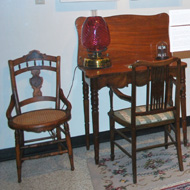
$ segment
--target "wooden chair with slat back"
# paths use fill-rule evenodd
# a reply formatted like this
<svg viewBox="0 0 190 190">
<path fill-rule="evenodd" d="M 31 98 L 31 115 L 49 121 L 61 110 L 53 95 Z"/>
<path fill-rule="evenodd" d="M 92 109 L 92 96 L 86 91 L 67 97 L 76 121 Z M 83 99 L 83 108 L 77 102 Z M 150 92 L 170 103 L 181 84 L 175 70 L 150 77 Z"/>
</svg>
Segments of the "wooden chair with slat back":
<svg viewBox="0 0 190 190">
<path fill-rule="evenodd" d="M 43 54 L 36 50 L 33 50 L 26 55 L 20 58 L 14 60 L 10 60 L 9 63 L 12 91 L 11 101 L 6 114 L 8 120 L 8 124 L 11 129 L 15 130 L 16 158 L 18 178 L 18 182 L 21 182 L 21 163 L 25 160 L 36 158 L 41 158 L 47 156 L 60 155 L 58 154 L 68 153 L 72 170 L 74 170 L 73 154 L 71 142 L 68 122 L 71 118 L 71 104 L 64 95 L 63 91 L 60 84 L 60 56 L 52 56 Z M 44 146 L 49 148 L 43 154 L 36 155 L 38 154 L 32 155 L 26 154 L 25 149 L 29 148 L 30 149 Z M 46 134 L 35 139 L 25 139 L 25 132 L 33 132 L 35 133 L 48 132 L 48 138 Z M 49 88 L 41 88 L 45 86 Z M 57 149 L 53 146 L 56 145 Z M 63 136 L 61 136 L 63 132 Z"/>
<path fill-rule="evenodd" d="M 110 120 L 111 148 L 111 159 L 114 160 L 114 147 L 115 145 L 123 151 L 127 155 L 132 159 L 133 182 L 136 183 L 137 181 L 137 169 L 136 164 L 137 158 L 136 156 L 138 151 L 146 150 L 153 148 L 162 147 L 168 148 L 169 145 L 176 145 L 179 167 L 180 171 L 184 170 L 183 169 L 182 154 L 181 150 L 180 131 L 180 85 L 181 63 L 180 59 L 174 57 L 169 59 L 160 61 L 137 61 L 131 65 L 132 69 L 132 84 L 131 91 L 130 95 L 126 95 L 120 89 L 110 88 L 110 103 L 111 107 L 109 113 Z M 137 146 L 137 131 L 144 130 L 146 135 L 145 129 L 157 128 L 155 127 L 164 127 L 164 134 L 163 142 L 155 142 L 154 145 L 150 144 L 146 146 L 142 147 Z M 171 77 L 171 73 L 169 64 L 174 63 L 172 62 L 177 62 L 176 77 L 175 85 L 176 85 L 175 91 L 175 95 L 171 97 L 168 92 L 169 88 L 173 85 L 173 77 Z M 115 94 L 121 99 L 126 101 L 130 103 L 130 107 L 122 109 L 114 110 L 113 105 L 113 94 Z M 131 151 L 127 151 L 119 142 L 115 140 L 115 134 L 119 134 L 123 138 L 131 144 Z M 144 103 L 141 102 L 141 105 L 137 105 L 137 97 L 139 97 L 137 89 L 144 86 L 146 93 L 140 96 Z M 115 127 L 115 122 L 121 125 L 122 128 Z M 126 132 L 130 133 L 132 135 L 127 136 Z M 174 137 L 172 131 L 174 131 Z"/>
</svg>

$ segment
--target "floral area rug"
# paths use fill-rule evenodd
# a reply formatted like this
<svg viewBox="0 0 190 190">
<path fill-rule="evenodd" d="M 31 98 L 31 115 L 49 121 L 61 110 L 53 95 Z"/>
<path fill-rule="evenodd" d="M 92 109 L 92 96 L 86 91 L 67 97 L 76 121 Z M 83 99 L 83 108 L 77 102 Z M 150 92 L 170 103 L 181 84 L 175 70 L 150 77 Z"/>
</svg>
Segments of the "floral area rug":
<svg viewBox="0 0 190 190">
<path fill-rule="evenodd" d="M 165 147 L 153 149 L 137 153 L 137 184 L 133 184 L 132 175 L 132 168 L 131 159 L 126 155 L 119 150 L 115 150 L 115 160 L 113 161 L 110 160 L 110 152 L 105 153 L 105 155 L 100 155 L 99 165 L 94 165 L 94 158 L 89 158 L 88 163 L 88 167 L 90 171 L 92 181 L 94 190 L 172 190 L 176 189 L 185 190 L 190 190 L 190 144 L 189 142 L 187 148 L 182 144 L 183 161 L 184 167 L 184 171 L 179 171 L 178 161 L 176 154 L 176 148 L 173 146 L 169 146 L 168 149 L 163 148 Z"/>
<path fill-rule="evenodd" d="M 184 182 L 186 183 L 182 183 L 175 185 L 173 185 L 169 187 L 163 188 L 160 190 L 190 190 L 190 182 Z"/>
</svg>

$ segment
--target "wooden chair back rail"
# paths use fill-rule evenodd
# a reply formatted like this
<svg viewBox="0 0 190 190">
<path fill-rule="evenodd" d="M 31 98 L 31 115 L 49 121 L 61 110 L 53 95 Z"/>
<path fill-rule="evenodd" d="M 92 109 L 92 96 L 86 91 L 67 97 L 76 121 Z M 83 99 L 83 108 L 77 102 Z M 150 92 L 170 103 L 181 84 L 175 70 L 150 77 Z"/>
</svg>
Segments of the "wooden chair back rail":
<svg viewBox="0 0 190 190">
<path fill-rule="evenodd" d="M 46 70 L 55 71 L 56 73 L 56 69 L 60 67 L 57 66 L 57 64 L 60 64 L 60 56 L 54 57 L 56 56 L 50 56 L 45 54 L 41 55 L 40 56 L 37 52 L 33 51 L 31 54 L 24 56 L 21 58 L 15 59 L 14 62 L 14 67 L 15 75 L 17 75 L 27 71 L 36 70 Z"/>
<path fill-rule="evenodd" d="M 55 97 L 47 96 L 41 96 L 43 97 L 40 96 L 38 97 L 30 98 L 22 101 L 19 103 L 20 107 L 22 107 L 29 104 L 36 102 L 43 101 L 49 101 L 56 102 L 56 98 Z"/>
<path fill-rule="evenodd" d="M 59 61 L 60 63 L 60 56 L 52 56 L 44 54 L 43 55 L 39 55 L 38 52 L 32 52 L 32 54 L 23 56 L 23 57 L 15 59 L 14 61 L 15 65 L 18 65 L 26 62 L 38 60 L 49 61 L 55 62 Z"/>
<path fill-rule="evenodd" d="M 20 69 L 15 71 L 15 76 L 16 76 L 20 74 L 28 71 L 37 70 L 44 70 L 55 71 L 56 73 L 56 68 L 51 66 L 35 66 L 31 67 L 21 68 Z"/>
</svg>

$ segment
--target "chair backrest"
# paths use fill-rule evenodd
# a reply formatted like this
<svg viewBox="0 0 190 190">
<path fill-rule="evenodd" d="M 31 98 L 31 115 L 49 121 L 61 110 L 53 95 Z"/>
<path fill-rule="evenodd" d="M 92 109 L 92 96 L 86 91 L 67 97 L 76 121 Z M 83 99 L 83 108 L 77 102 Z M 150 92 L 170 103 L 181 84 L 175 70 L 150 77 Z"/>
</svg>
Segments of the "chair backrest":
<svg viewBox="0 0 190 190">
<path fill-rule="evenodd" d="M 169 59 L 160 61 L 153 62 L 145 61 L 139 61 L 135 62 L 132 66 L 132 107 L 133 111 L 132 112 L 136 115 L 143 115 L 161 113 L 172 110 L 177 110 L 179 115 L 180 92 L 180 86 L 181 62 L 179 58 L 174 57 Z M 136 103 L 136 98 L 137 94 L 136 89 L 140 86 L 146 86 L 146 96 L 145 98 L 146 110 L 145 110 L 141 112 L 137 112 L 135 111 Z M 172 86 L 173 78 L 171 75 L 171 72 L 176 77 L 175 82 L 176 86 L 175 91 L 175 96 L 174 94 L 175 101 L 171 100 L 172 96 L 170 91 Z M 170 65 L 170 64 L 174 62 L 177 62 L 177 69 L 174 70 Z"/>
<path fill-rule="evenodd" d="M 144 60 L 153 61 L 157 57 L 156 53 L 157 47 L 157 43 L 161 41 L 165 41 L 168 45 L 168 50 L 170 49 L 168 29 L 169 21 L 169 16 L 165 13 L 154 15 L 120 15 L 105 17 L 104 18 L 108 25 L 110 33 L 111 42 L 107 49 L 106 53 L 108 53 L 112 63 L 112 65 L 119 64 L 130 64 L 138 60 Z M 82 25 L 86 18 L 87 17 L 79 17 L 76 21 L 76 26 L 78 34 L 78 65 L 82 67 L 83 59 L 88 56 L 88 53 L 81 43 L 81 33 Z M 168 56 L 171 56 L 170 52 Z"/>
<path fill-rule="evenodd" d="M 28 105 L 32 103 L 40 102 L 45 101 L 49 101 L 53 102 L 54 108 L 58 109 L 60 106 L 59 96 L 60 84 L 60 56 L 52 56 L 43 54 L 36 50 L 32 50 L 26 55 L 20 58 L 13 60 L 9 60 L 9 64 L 11 80 L 13 95 L 15 100 L 16 106 L 16 110 L 17 114 L 21 114 L 21 107 Z M 49 93 L 48 91 L 46 94 L 46 89 L 42 90 L 43 85 L 48 86 L 49 90 L 54 92 Z M 53 81 L 55 81 L 53 87 L 49 86 Z M 27 96 L 22 96 L 23 93 Z M 26 83 L 22 82 L 26 80 Z M 17 83 L 19 79 L 19 84 Z M 44 79 L 47 78 L 47 80 Z"/>
</svg>

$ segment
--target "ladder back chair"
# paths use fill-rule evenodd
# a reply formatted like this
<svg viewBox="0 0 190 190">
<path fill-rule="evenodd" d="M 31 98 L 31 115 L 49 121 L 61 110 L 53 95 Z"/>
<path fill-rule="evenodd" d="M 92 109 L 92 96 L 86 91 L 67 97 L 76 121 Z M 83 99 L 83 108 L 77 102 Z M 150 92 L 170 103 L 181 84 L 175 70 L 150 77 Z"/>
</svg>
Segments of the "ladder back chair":
<svg viewBox="0 0 190 190">
<path fill-rule="evenodd" d="M 180 134 L 180 85 L 181 63 L 180 59 L 174 57 L 169 59 L 160 61 L 137 61 L 131 65 L 132 71 L 132 82 L 131 91 L 130 95 L 128 95 L 122 91 L 122 90 L 110 87 L 110 110 L 108 114 L 110 119 L 110 130 L 111 152 L 111 160 L 114 160 L 114 147 L 115 145 L 120 149 L 127 155 L 132 159 L 132 163 L 133 183 L 137 183 L 137 168 L 136 164 L 137 160 L 137 152 L 149 149 L 160 147 L 164 147 L 167 149 L 169 145 L 175 145 L 176 147 L 179 166 L 180 171 L 183 171 L 182 153 L 181 149 Z M 153 145 L 144 146 L 139 148 L 137 145 L 137 131 L 142 130 L 146 133 L 145 129 L 155 128 L 156 127 L 164 127 L 164 141 Z M 121 99 L 129 102 L 130 107 L 116 110 L 113 109 L 113 94 L 115 94 Z M 117 134 L 127 141 L 131 144 L 131 151 L 127 151 L 119 142 L 115 140 L 115 134 Z M 141 98 L 142 102 L 137 105 L 138 87 L 145 87 L 142 89 L 146 91 L 145 96 L 141 94 Z M 176 74 L 175 81 L 171 75 L 172 69 L 170 64 L 177 61 L 177 69 L 175 69 Z M 175 94 L 172 96 L 168 93 L 169 89 L 175 84 L 176 85 L 175 89 Z M 115 127 L 115 122 L 121 126 L 123 127 Z M 153 134 L 156 131 L 152 130 Z"/>
<path fill-rule="evenodd" d="M 60 56 L 54 56 L 43 54 L 36 50 L 33 50 L 23 57 L 13 60 L 9 60 L 10 75 L 11 79 L 12 91 L 11 100 L 6 114 L 9 127 L 15 131 L 16 160 L 17 166 L 18 182 L 21 182 L 21 165 L 24 160 L 41 158 L 48 156 L 59 155 L 67 152 L 70 160 L 71 170 L 74 170 L 73 154 L 71 142 L 68 122 L 71 118 L 71 104 L 64 95 L 60 82 Z M 33 155 L 26 154 L 26 149 L 31 150 L 38 147 L 46 147 L 47 151 L 42 152 L 38 151 Z M 26 132 L 32 132 L 37 134 L 38 137 L 31 139 L 26 139 Z M 43 131 L 48 133 L 43 133 L 43 137 L 41 136 Z M 51 151 L 49 147 L 53 147 Z M 36 133 L 42 133 L 39 135 Z"/>
</svg>

